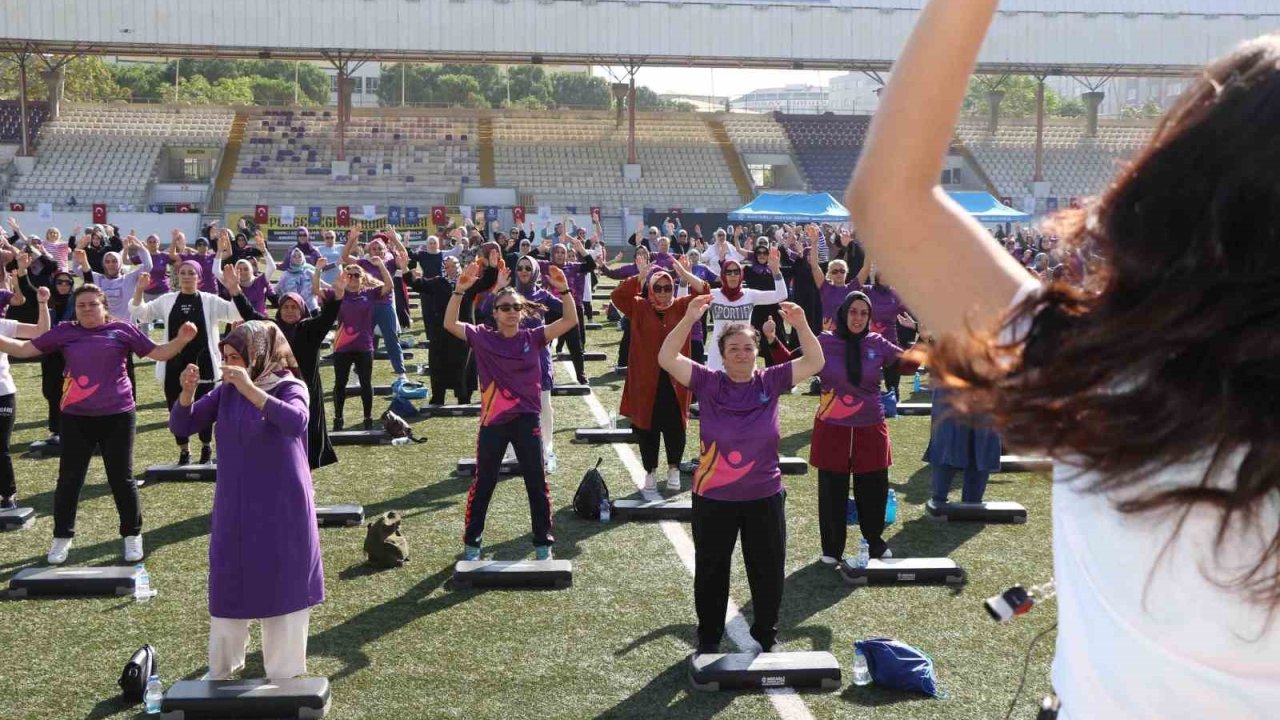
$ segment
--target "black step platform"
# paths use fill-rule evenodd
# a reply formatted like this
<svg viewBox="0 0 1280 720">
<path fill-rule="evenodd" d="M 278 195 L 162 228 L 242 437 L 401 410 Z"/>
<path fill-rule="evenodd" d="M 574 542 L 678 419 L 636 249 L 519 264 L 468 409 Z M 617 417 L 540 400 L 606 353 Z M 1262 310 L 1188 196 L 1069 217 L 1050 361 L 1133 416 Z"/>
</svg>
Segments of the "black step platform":
<svg viewBox="0 0 1280 720">
<path fill-rule="evenodd" d="M 1032 456 L 1014 455 L 1001 455 L 1001 473 L 1013 472 L 1052 472 L 1052 460 L 1048 458 Z"/>
<path fill-rule="evenodd" d="M 281 680 L 252 679 L 215 681 L 191 680 L 178 681 L 168 688 L 161 704 L 161 719 L 166 720 L 194 720 L 198 718 L 297 718 L 301 720 L 324 717 L 330 709 L 331 693 L 327 678 L 301 677 Z"/>
<path fill-rule="evenodd" d="M 682 498 L 667 498 L 651 501 L 640 498 L 619 499 L 612 502 L 612 516 L 620 520 L 674 520 L 684 522 L 690 522 L 692 518 L 692 498 L 684 497 Z"/>
<path fill-rule="evenodd" d="M 316 505 L 315 509 L 318 525 L 322 527 L 347 527 L 361 525 L 364 520 L 364 507 L 359 504 L 343 503 L 345 504 Z"/>
<path fill-rule="evenodd" d="M 765 689 L 777 687 L 816 688 L 829 691 L 838 690 L 842 685 L 840 664 L 830 652 L 805 652 L 749 653 L 695 653 L 689 659 L 689 677 L 694 690 L 711 692 L 734 689 Z"/>
<path fill-rule="evenodd" d="M 896 405 L 898 415 L 913 416 L 930 416 L 932 413 L 932 403 L 901 402 Z"/>
<path fill-rule="evenodd" d="M 966 584 L 966 572 L 949 558 L 893 558 L 884 560 L 870 560 L 867 568 L 855 568 L 846 560 L 836 567 L 847 584 L 856 586 L 877 585 L 901 585 L 912 584 L 933 585 L 942 584 L 956 586 Z"/>
<path fill-rule="evenodd" d="M 584 325 L 584 329 L 589 330 L 599 330 L 603 329 L 603 324 L 598 322 L 585 322 Z"/>
<path fill-rule="evenodd" d="M 465 588 L 497 587 L 502 588 L 565 588 L 572 585 L 572 563 L 567 560 L 534 560 L 500 561 L 489 560 L 469 561 L 457 561 L 453 578 L 455 585 Z"/>
<path fill-rule="evenodd" d="M 359 429 L 355 430 L 329 431 L 328 436 L 332 445 L 337 446 L 352 446 L 363 445 L 367 446 L 389 444 L 392 438 L 381 428 L 376 428 L 372 430 L 365 430 Z"/>
<path fill-rule="evenodd" d="M 592 391 L 590 385 L 584 385 L 573 384 L 569 385 L 555 385 L 551 390 L 552 397 L 575 396 L 581 396 L 590 395 Z"/>
<path fill-rule="evenodd" d="M 1027 511 L 1020 503 L 1006 501 L 997 501 L 974 503 L 946 503 L 939 506 L 931 500 L 926 503 L 926 509 L 930 518 L 938 521 L 951 522 L 1007 523 L 1020 524 L 1027 522 Z"/>
<path fill-rule="evenodd" d="M 639 440 L 630 427 L 625 428 L 580 428 L 575 430 L 574 442 L 579 443 L 599 444 L 606 443 L 635 443 Z"/>
<path fill-rule="evenodd" d="M 0 510 L 0 532 L 25 529 L 31 526 L 34 522 L 35 516 L 35 512 L 33 508 L 25 507 Z"/>
<path fill-rule="evenodd" d="M 614 366 L 612 370 L 613 373 L 624 376 L 627 375 L 627 366 Z"/>
<path fill-rule="evenodd" d="M 432 417 L 479 417 L 481 409 L 481 404 L 455 405 L 424 405 L 420 408 Z"/>
<path fill-rule="evenodd" d="M 474 475 L 476 466 L 476 462 L 475 458 L 460 458 L 457 464 L 455 472 L 456 476 L 461 477 L 468 477 Z M 500 466 L 500 476 L 519 476 L 521 473 L 518 461 L 503 461 Z"/>
<path fill-rule="evenodd" d="M 10 578 L 8 592 L 9 598 L 21 598 L 39 596 L 67 597 L 78 596 L 124 596 L 133 594 L 135 585 L 135 570 L 133 566 L 110 566 L 72 567 L 45 567 L 25 568 Z"/>
<path fill-rule="evenodd" d="M 388 360 L 389 356 L 383 349 L 376 349 L 373 357 L 377 360 Z M 411 360 L 416 356 L 413 350 L 402 350 L 402 358 L 405 360 Z"/>
<path fill-rule="evenodd" d="M 168 464 L 155 465 L 147 468 L 144 474 L 144 480 L 148 483 L 163 481 L 199 481 L 212 482 L 216 480 L 216 465 L 209 463 L 205 464 L 188 464 L 184 465 Z"/>
<path fill-rule="evenodd" d="M 603 361 L 607 357 L 606 353 L 597 351 L 584 351 L 583 357 L 585 361 Z M 570 353 L 566 352 L 554 353 L 553 359 L 556 361 L 571 361 L 572 357 Z"/>
</svg>

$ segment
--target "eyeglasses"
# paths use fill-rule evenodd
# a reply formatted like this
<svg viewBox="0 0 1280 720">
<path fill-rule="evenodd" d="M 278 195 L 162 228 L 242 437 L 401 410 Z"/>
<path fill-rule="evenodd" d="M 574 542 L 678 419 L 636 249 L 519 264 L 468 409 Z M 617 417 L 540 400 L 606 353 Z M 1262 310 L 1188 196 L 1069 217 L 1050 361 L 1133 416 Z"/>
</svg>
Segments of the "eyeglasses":
<svg viewBox="0 0 1280 720">
<path fill-rule="evenodd" d="M 723 274 L 726 276 L 736 276 L 741 274 L 741 269 L 726 269 Z"/>
<path fill-rule="evenodd" d="M 669 284 L 664 284 L 662 285 L 655 285 L 651 288 L 653 292 L 659 294 L 669 294 L 673 292 L 673 286 Z"/>
<path fill-rule="evenodd" d="M 503 312 L 517 312 L 522 311 L 524 307 L 524 303 L 502 303 L 494 306 L 495 310 Z"/>
</svg>

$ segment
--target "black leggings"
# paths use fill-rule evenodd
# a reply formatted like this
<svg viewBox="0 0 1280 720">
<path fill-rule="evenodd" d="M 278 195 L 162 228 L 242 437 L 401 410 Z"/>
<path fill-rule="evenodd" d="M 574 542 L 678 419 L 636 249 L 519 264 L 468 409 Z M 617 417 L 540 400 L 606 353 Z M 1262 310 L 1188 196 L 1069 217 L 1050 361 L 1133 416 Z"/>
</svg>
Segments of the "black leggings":
<svg viewBox="0 0 1280 720">
<path fill-rule="evenodd" d="M 119 531 L 122 537 L 139 535 L 143 526 L 136 484 L 133 478 L 132 457 L 136 419 L 134 411 L 104 416 L 62 415 L 62 449 L 54 498 L 54 538 L 74 538 L 79 497 L 95 447 L 101 452 L 108 483 L 112 492 L 120 522 Z"/>
<path fill-rule="evenodd" d="M 819 513 L 821 542 L 823 555 L 839 559 L 844 556 L 847 538 L 847 506 L 850 488 L 850 474 L 824 470 L 819 470 Z M 883 538 L 888 491 L 888 468 L 852 476 L 853 493 L 862 537 L 868 541 L 870 558 L 880 558 L 887 546 Z"/>
<path fill-rule="evenodd" d="M 468 494 L 465 515 L 464 543 L 473 547 L 480 547 L 489 504 L 499 478 L 501 462 L 508 445 L 513 446 L 525 485 L 531 517 L 534 546 L 548 546 L 553 544 L 550 492 L 544 474 L 540 433 L 540 415 L 525 413 L 506 423 L 480 427 L 477 439 L 475 476 Z"/>
<path fill-rule="evenodd" d="M 578 380 L 583 382 L 586 378 L 584 365 L 585 325 L 584 309 L 579 302 L 575 308 L 578 314 L 577 332 L 567 332 L 560 336 L 560 343 L 557 347 L 563 347 L 567 344 L 570 353 L 573 366 Z"/>
<path fill-rule="evenodd" d="M 165 396 L 167 408 L 171 411 L 182 392 L 180 381 L 181 373 L 179 366 L 173 363 L 169 363 L 166 368 L 164 387 Z M 195 399 L 198 399 L 208 394 L 215 385 L 211 382 L 201 382 L 196 386 Z M 199 438 L 202 444 L 207 445 L 211 444 L 213 431 L 212 426 L 199 432 Z M 174 434 L 176 442 L 180 447 L 186 447 L 189 443 L 189 436 L 182 436 Z"/>
<path fill-rule="evenodd" d="M 335 376 L 334 398 L 335 406 L 335 420 L 343 420 L 347 385 L 353 364 L 360 387 L 361 400 L 365 418 L 372 418 L 373 394 L 372 377 L 373 351 L 358 351 L 356 352 L 334 352 L 333 357 Z"/>
<path fill-rule="evenodd" d="M 16 494 L 16 483 L 10 448 L 10 441 L 15 419 L 16 407 L 16 392 L 6 395 L 0 396 L 0 497 L 5 498 Z"/>
<path fill-rule="evenodd" d="M 737 538 L 741 532 L 743 554 L 754 611 L 751 635 L 767 651 L 775 641 L 785 578 L 784 563 L 786 550 L 785 491 L 769 497 L 746 501 L 725 501 L 709 499 L 694 493 L 692 499 L 692 530 L 695 549 L 695 605 L 698 622 L 698 652 L 715 652 L 723 635 L 730 587 L 731 562 Z"/>
<path fill-rule="evenodd" d="M 622 367 L 627 367 L 629 360 L 629 351 L 631 338 L 630 335 L 630 318 L 624 317 L 621 321 L 622 336 L 618 347 L 617 366 Z"/>
<path fill-rule="evenodd" d="M 639 440 L 639 447 L 643 466 L 646 471 L 654 470 L 658 467 L 660 439 L 665 443 L 667 463 L 669 467 L 678 467 L 683 460 L 686 443 L 686 433 L 675 392 L 666 371 L 660 370 L 653 409 L 648 429 L 632 427 Z"/>
</svg>

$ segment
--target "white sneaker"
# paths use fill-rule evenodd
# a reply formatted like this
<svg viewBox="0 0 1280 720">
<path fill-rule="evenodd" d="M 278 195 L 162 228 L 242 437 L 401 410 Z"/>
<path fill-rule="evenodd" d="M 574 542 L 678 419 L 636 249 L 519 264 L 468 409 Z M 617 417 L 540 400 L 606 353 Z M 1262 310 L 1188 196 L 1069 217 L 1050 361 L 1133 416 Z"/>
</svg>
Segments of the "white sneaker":
<svg viewBox="0 0 1280 720">
<path fill-rule="evenodd" d="M 47 563 L 51 565 L 61 565 L 67 560 L 68 554 L 73 542 L 73 538 L 54 538 L 52 546 L 47 556 Z"/>
<path fill-rule="evenodd" d="M 139 562 L 143 559 L 144 555 L 142 539 L 139 534 L 134 536 L 129 536 L 124 539 L 124 550 L 123 557 L 126 562 L 133 563 Z"/>
<path fill-rule="evenodd" d="M 545 461 L 546 471 L 549 474 L 555 474 L 558 466 L 556 455 L 553 453 L 548 453 Z"/>
<path fill-rule="evenodd" d="M 669 468 L 667 478 L 666 488 L 670 491 L 675 491 L 677 492 L 681 490 L 681 476 L 678 468 Z"/>
<path fill-rule="evenodd" d="M 831 556 L 824 555 L 820 557 L 821 563 L 828 565 L 836 565 L 839 561 L 839 559 Z"/>
<path fill-rule="evenodd" d="M 892 558 L 893 556 L 892 552 L 887 547 L 884 552 L 880 558 L 881 560 L 888 559 Z"/>
<path fill-rule="evenodd" d="M 645 478 L 644 491 L 653 492 L 657 492 L 657 471 L 655 470 L 647 472 Z"/>
</svg>

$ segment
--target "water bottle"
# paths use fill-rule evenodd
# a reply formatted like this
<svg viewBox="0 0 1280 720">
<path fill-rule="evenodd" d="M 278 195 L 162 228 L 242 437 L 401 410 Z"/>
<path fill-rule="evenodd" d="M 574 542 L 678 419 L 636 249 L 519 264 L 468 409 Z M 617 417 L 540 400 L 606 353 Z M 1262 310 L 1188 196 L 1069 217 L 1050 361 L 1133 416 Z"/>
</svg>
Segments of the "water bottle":
<svg viewBox="0 0 1280 720">
<path fill-rule="evenodd" d="M 390 444 L 394 446 L 403 446 L 409 444 L 410 440 L 408 437 L 393 438 Z"/>
<path fill-rule="evenodd" d="M 135 581 L 134 598 L 136 602 L 144 602 L 150 599 L 153 594 L 150 587 L 149 578 L 149 574 L 142 562 L 135 566 Z"/>
<path fill-rule="evenodd" d="M 869 553 L 869 545 L 865 538 L 860 540 L 859 549 L 857 557 L 857 568 L 864 569 L 868 567 L 870 558 Z"/>
<path fill-rule="evenodd" d="M 847 498 L 846 524 L 850 526 L 858 524 L 859 518 L 856 503 L 853 498 Z"/>
<path fill-rule="evenodd" d="M 606 523 L 610 522 L 611 516 L 611 505 L 608 499 L 602 498 L 600 502 L 599 513 L 601 523 Z"/>
<path fill-rule="evenodd" d="M 853 669 L 853 677 L 852 681 L 854 685 L 861 686 L 869 685 L 872 681 L 870 676 L 868 664 L 863 650 L 859 647 L 855 647 L 855 651 Z"/>
<path fill-rule="evenodd" d="M 147 683 L 144 696 L 145 710 L 147 714 L 159 714 L 161 710 L 161 706 L 164 693 L 164 688 L 157 674 L 152 674 Z"/>
<path fill-rule="evenodd" d="M 913 385 L 913 392 L 918 393 L 922 391 L 921 372 L 917 369 L 914 374 Z"/>
<path fill-rule="evenodd" d="M 896 491 L 891 488 L 888 491 L 885 520 L 886 524 L 892 524 L 896 521 L 898 508 L 897 503 Z"/>
</svg>

